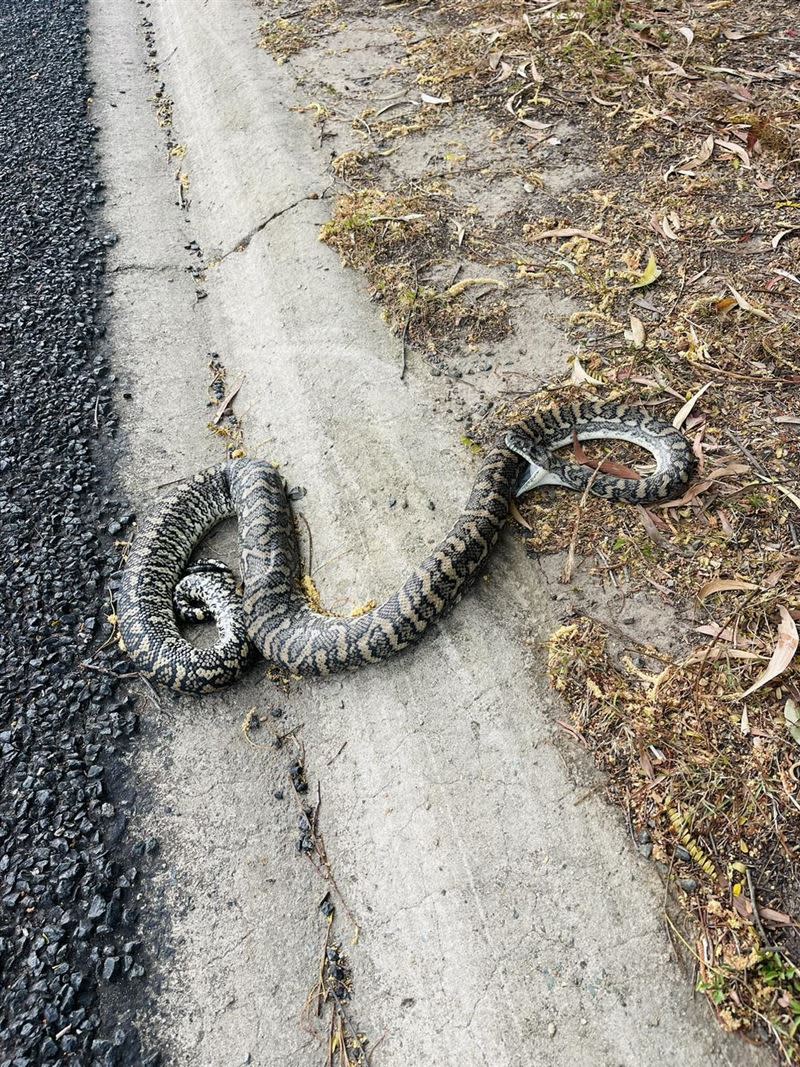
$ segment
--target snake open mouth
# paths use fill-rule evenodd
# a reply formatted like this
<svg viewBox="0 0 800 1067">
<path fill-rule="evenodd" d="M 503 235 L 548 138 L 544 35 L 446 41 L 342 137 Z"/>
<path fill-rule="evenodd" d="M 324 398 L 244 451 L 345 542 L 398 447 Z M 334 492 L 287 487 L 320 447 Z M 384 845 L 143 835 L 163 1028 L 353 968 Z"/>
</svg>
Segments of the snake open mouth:
<svg viewBox="0 0 800 1067">
<path fill-rule="evenodd" d="M 631 428 L 621 423 L 612 426 L 609 421 L 600 419 L 588 422 L 578 430 L 574 426 L 563 436 L 553 435 L 546 449 L 523 430 L 513 427 L 505 434 L 505 446 L 526 462 L 521 469 L 514 493 L 516 499 L 533 490 L 548 486 L 556 486 L 579 491 L 584 488 L 588 477 L 616 485 L 615 497 L 628 500 L 628 492 L 635 493 L 638 479 L 616 475 L 610 479 L 604 475 L 590 475 L 582 464 L 564 460 L 556 455 L 559 449 L 573 446 L 576 439 L 580 442 L 595 440 L 628 442 L 650 454 L 655 462 L 654 472 L 658 475 L 668 472 L 675 462 L 674 445 L 665 438 L 663 429 L 657 434 L 650 433 L 644 425 Z"/>
</svg>

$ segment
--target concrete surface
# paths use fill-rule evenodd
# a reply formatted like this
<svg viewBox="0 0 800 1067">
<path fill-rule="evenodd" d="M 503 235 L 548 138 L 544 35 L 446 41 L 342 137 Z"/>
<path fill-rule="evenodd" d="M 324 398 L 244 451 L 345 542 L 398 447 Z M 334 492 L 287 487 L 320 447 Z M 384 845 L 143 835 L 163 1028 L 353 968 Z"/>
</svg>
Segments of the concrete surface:
<svg viewBox="0 0 800 1067">
<path fill-rule="evenodd" d="M 152 1042 L 167 1042 L 170 1063 L 216 1067 L 325 1064 L 325 1051 L 303 1021 L 303 1005 L 314 982 L 326 926 L 317 906 L 329 886 L 295 850 L 297 812 L 286 777 L 289 752 L 275 750 L 265 729 L 249 744 L 240 727 L 249 708 L 285 707 L 282 730 L 299 725 L 310 781 L 322 794 L 321 826 L 335 878 L 360 929 L 358 944 L 341 907 L 337 927 L 352 965 L 354 994 L 347 1010 L 375 1047 L 373 1064 L 528 1065 L 754 1064 L 763 1061 L 744 1045 L 723 1035 L 675 962 L 662 927 L 662 890 L 654 869 L 635 855 L 620 818 L 601 801 L 595 778 L 579 758 L 580 789 L 553 738 L 559 707 L 545 689 L 541 654 L 525 638 L 542 639 L 557 619 L 556 587 L 508 535 L 476 591 L 416 650 L 377 669 L 279 691 L 259 665 L 238 686 L 217 698 L 144 700 L 145 740 L 137 767 L 144 799 L 139 829 L 162 839 L 160 874 L 144 909 L 165 909 L 170 924 L 153 979 L 157 1010 L 142 1023 Z M 125 435 L 118 472 L 142 513 L 160 485 L 223 457 L 221 446 L 207 430 L 207 353 L 220 352 L 231 384 L 247 376 L 236 402 L 250 453 L 284 464 L 288 480 L 309 490 L 300 505 L 313 531 L 315 569 L 327 604 L 352 605 L 387 594 L 457 515 L 474 473 L 455 426 L 433 412 L 442 385 L 413 360 L 406 382 L 399 382 L 399 342 L 388 335 L 360 280 L 316 239 L 329 208 L 324 200 L 303 200 L 328 186 L 324 163 L 299 115 L 288 76 L 253 45 L 258 15 L 244 0 L 95 1 L 93 7 L 94 107 L 108 192 L 106 224 L 120 236 L 111 258 L 110 337 L 118 369 Z M 158 81 L 146 70 L 141 15 L 153 20 L 158 58 L 191 181 L 189 213 L 178 208 L 174 172 L 149 100 Z M 196 239 L 207 262 L 230 250 L 259 223 L 295 203 L 206 275 L 207 298 L 197 303 L 185 245 Z M 545 358 L 531 340 L 528 359 Z"/>
</svg>

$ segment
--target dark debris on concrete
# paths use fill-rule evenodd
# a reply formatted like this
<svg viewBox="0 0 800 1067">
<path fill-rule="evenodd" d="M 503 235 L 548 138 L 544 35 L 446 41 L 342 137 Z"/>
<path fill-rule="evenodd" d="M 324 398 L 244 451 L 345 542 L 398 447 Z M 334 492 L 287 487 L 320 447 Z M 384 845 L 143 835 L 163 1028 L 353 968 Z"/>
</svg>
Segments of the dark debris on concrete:
<svg viewBox="0 0 800 1067">
<path fill-rule="evenodd" d="M 158 1057 L 143 1054 L 132 1018 L 143 997 L 144 957 L 134 899 L 149 849 L 131 839 L 126 822 L 134 798 L 122 758 L 137 730 L 136 707 L 115 676 L 123 667 L 115 650 L 97 651 L 103 640 L 106 589 L 118 556 L 112 539 L 132 520 L 104 473 L 103 452 L 115 432 L 113 376 L 98 346 L 104 251 L 116 238 L 103 232 L 98 209 L 103 193 L 96 176 L 86 58 L 87 34 L 85 0 L 14 0 L 0 6 L 0 410 L 0 787 L 0 1066 L 155 1064 Z M 91 659 L 101 670 L 82 666 Z"/>
</svg>

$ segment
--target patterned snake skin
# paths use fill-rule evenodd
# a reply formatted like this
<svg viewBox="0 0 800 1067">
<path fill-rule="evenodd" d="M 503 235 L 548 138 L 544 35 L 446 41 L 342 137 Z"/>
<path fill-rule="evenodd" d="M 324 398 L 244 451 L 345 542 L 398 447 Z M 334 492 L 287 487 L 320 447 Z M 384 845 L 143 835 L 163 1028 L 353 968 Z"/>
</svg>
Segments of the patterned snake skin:
<svg viewBox="0 0 800 1067">
<path fill-rule="evenodd" d="M 443 541 L 383 604 L 356 618 L 338 618 L 315 613 L 300 588 L 301 565 L 292 512 L 281 475 L 265 461 L 233 460 L 199 474 L 163 500 L 137 536 L 123 574 L 117 609 L 120 640 L 139 671 L 146 677 L 182 692 L 206 693 L 228 685 L 243 671 L 254 646 L 267 660 L 299 675 L 323 675 L 381 661 L 417 641 L 429 626 L 459 600 L 495 544 L 506 521 L 512 497 L 542 485 L 562 485 L 581 492 L 593 476 L 587 468 L 558 458 L 552 451 L 572 443 L 574 429 L 580 440 L 617 439 L 630 441 L 650 451 L 657 461 L 654 472 L 638 480 L 596 474 L 590 491 L 609 500 L 642 503 L 667 499 L 681 491 L 694 473 L 695 461 L 686 439 L 670 425 L 640 411 L 612 404 L 577 403 L 543 411 L 513 426 L 486 455 L 464 509 Z M 189 564 L 196 546 L 213 526 L 233 514 L 238 520 L 243 596 L 237 592 L 235 579 L 224 565 L 210 560 Z M 218 641 L 208 649 L 192 646 L 181 635 L 177 621 L 215 619 Z"/>
</svg>

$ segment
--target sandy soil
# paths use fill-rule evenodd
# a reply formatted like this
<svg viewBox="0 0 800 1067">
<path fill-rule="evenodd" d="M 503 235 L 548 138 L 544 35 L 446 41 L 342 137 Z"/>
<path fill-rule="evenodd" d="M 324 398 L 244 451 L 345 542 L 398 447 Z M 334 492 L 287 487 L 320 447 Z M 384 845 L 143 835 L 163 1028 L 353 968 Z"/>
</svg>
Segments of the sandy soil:
<svg viewBox="0 0 800 1067">
<path fill-rule="evenodd" d="M 144 906 L 168 923 L 155 963 L 154 1012 L 143 1023 L 153 1042 L 167 1042 L 174 1064 L 323 1065 L 325 1050 L 302 1016 L 316 978 L 327 925 L 318 904 L 332 887 L 296 849 L 298 807 L 287 773 L 296 751 L 272 745 L 268 725 L 246 737 L 241 726 L 252 707 L 286 731 L 297 728 L 312 795 L 321 794 L 320 829 L 342 898 L 332 934 L 350 961 L 353 995 L 346 1012 L 375 1048 L 374 1064 L 740 1064 L 761 1062 L 754 1051 L 721 1034 L 676 964 L 662 925 L 662 891 L 656 871 L 636 854 L 622 822 L 602 802 L 599 782 L 579 755 L 565 758 L 558 734 L 559 706 L 544 686 L 539 642 L 575 601 L 638 630 L 668 628 L 640 597 L 607 601 L 579 581 L 566 589 L 555 582 L 556 568 L 530 562 L 510 533 L 475 591 L 417 650 L 377 670 L 279 691 L 259 664 L 241 684 L 219 697 L 196 700 L 142 694 L 146 744 L 137 765 L 143 794 L 142 831 L 161 838 L 161 876 Z M 112 255 L 110 336 L 120 380 L 125 446 L 117 472 L 143 513 L 163 485 L 225 455 L 207 426 L 208 353 L 218 353 L 231 385 L 245 379 L 235 403 L 249 453 L 280 462 L 290 483 L 308 489 L 299 505 L 313 532 L 314 572 L 328 604 L 342 609 L 388 593 L 457 515 L 475 468 L 451 418 L 452 384 L 413 360 L 401 382 L 399 343 L 388 334 L 361 281 L 316 239 L 327 216 L 328 154 L 295 106 L 305 105 L 290 76 L 255 47 L 256 12 L 242 0 L 97 3 L 93 10 L 95 109 L 108 188 L 107 223 L 120 237 Z M 553 326 L 543 333 L 495 346 L 495 355 L 542 381 L 561 361 Z M 151 99 L 162 80 L 169 97 L 191 204 L 184 210 Z M 210 263 L 202 279 L 189 272 Z"/>
</svg>

